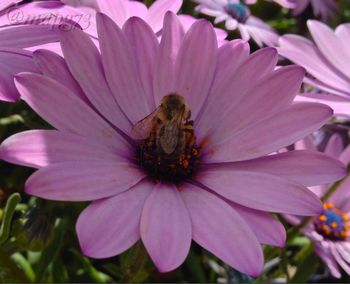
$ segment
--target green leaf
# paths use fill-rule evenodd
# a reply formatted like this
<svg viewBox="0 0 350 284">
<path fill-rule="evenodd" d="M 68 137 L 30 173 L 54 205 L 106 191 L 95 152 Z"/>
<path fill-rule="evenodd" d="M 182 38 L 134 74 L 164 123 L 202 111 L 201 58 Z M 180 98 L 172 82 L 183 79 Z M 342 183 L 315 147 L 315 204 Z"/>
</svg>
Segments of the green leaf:
<svg viewBox="0 0 350 284">
<path fill-rule="evenodd" d="M 292 283 L 306 283 L 310 278 L 316 271 L 318 264 L 318 260 L 317 256 L 313 253 L 310 253 L 303 261 L 298 264 L 297 270 L 295 274 L 289 282 Z"/>
<path fill-rule="evenodd" d="M 8 239 L 10 234 L 10 230 L 13 216 L 17 205 L 20 202 L 21 198 L 19 194 L 17 193 L 13 193 L 8 199 L 4 212 L 2 223 L 0 229 L 0 246 L 5 243 Z"/>
</svg>

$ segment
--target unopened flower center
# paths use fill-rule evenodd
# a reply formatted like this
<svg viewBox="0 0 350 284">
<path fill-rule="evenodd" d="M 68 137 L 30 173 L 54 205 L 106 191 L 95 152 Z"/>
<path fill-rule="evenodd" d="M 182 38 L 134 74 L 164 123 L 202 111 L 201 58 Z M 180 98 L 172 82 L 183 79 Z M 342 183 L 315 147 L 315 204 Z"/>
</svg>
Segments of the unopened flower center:
<svg viewBox="0 0 350 284">
<path fill-rule="evenodd" d="M 244 23 L 250 15 L 251 13 L 249 8 L 245 5 L 239 2 L 240 3 L 229 3 L 225 6 L 225 10 L 227 14 L 228 14 L 239 22 L 242 23 Z"/>
<path fill-rule="evenodd" d="M 183 97 L 176 94 L 171 94 L 164 97 L 160 105 L 154 112 L 134 126 L 134 128 L 143 127 L 149 128 L 147 136 L 143 139 L 139 141 L 137 148 L 138 162 L 143 169 L 152 179 L 179 184 L 184 182 L 194 176 L 199 167 L 199 162 L 201 151 L 201 146 L 197 145 L 193 122 L 190 118 L 191 113 Z"/>
<path fill-rule="evenodd" d="M 348 237 L 349 233 L 350 225 L 348 214 L 334 207 L 333 203 L 324 203 L 323 208 L 324 208 L 323 213 L 314 219 L 314 225 L 317 232 L 327 239 L 338 241 L 344 240 Z"/>
</svg>

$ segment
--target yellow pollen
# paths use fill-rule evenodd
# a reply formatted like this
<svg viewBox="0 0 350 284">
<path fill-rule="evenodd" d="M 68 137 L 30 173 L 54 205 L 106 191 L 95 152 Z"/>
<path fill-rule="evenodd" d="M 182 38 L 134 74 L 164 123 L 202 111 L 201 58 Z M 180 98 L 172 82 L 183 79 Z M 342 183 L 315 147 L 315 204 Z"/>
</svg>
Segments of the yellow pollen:
<svg viewBox="0 0 350 284">
<path fill-rule="evenodd" d="M 320 221 L 325 222 L 327 219 L 328 218 L 324 215 L 321 215 L 319 218 Z"/>
<path fill-rule="evenodd" d="M 344 213 L 343 212 L 342 217 L 344 221 L 348 221 L 349 219 L 349 218 L 348 214 Z"/>
<path fill-rule="evenodd" d="M 331 225 L 332 228 L 337 228 L 337 226 L 338 226 L 336 222 L 332 222 Z"/>
<path fill-rule="evenodd" d="M 330 227 L 329 229 L 328 225 L 323 225 L 322 228 L 326 233 L 329 232 L 330 232 Z"/>
</svg>

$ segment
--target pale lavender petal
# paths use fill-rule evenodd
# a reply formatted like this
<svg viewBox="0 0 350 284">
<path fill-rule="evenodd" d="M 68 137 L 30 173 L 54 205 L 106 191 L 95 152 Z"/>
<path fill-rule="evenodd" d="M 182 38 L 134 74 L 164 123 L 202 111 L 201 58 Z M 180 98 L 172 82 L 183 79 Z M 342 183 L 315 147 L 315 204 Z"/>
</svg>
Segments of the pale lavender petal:
<svg viewBox="0 0 350 284">
<path fill-rule="evenodd" d="M 85 209 L 80 215 L 77 221 L 76 230 L 81 248 L 84 254 L 90 257 L 97 258 L 108 258 L 120 254 L 137 242 L 140 238 L 140 223 L 141 215 L 145 201 L 154 186 L 151 182 L 140 182 L 139 184 L 124 192 L 115 196 L 100 200 L 94 202 Z"/>
<path fill-rule="evenodd" d="M 153 90 L 153 76 L 155 68 L 155 61 L 159 46 L 158 41 L 156 36 L 148 25 L 142 20 L 136 17 L 134 17 L 126 22 L 123 28 L 125 34 L 133 51 L 134 56 L 141 81 L 149 102 L 151 103 L 151 108 L 155 109 Z"/>
<path fill-rule="evenodd" d="M 141 236 L 143 242 L 150 256 L 160 272 L 167 272 L 173 270 L 182 264 L 186 257 L 190 248 L 192 236 L 191 220 L 184 202 L 179 191 L 174 185 L 166 184 L 157 184 L 151 194 L 146 200 L 142 214 L 140 226 Z"/>
<path fill-rule="evenodd" d="M 156 59 L 155 68 L 155 72 L 153 77 L 153 81 L 155 101 L 156 105 L 158 105 L 163 97 L 164 96 L 172 92 L 174 88 L 174 67 L 175 61 L 182 42 L 184 35 L 184 30 L 176 15 L 170 12 L 165 15 L 163 30 L 162 31 L 162 37 Z"/>
<path fill-rule="evenodd" d="M 3 142 L 0 147 L 0 156 L 2 160 L 16 164 L 37 168 L 45 167 L 55 163 L 81 161 L 114 161 L 117 157 L 121 162 L 125 156 L 131 156 L 132 150 L 125 147 L 125 144 L 117 140 L 113 144 L 107 146 L 90 139 L 70 133 L 51 130 L 30 130 L 32 131 L 21 132 L 10 137 Z"/>
<path fill-rule="evenodd" d="M 213 165 L 209 164 L 205 166 L 210 168 L 219 167 L 223 169 L 240 170 L 246 170 L 250 171 L 270 174 L 278 176 L 306 186 L 310 186 L 322 184 L 327 184 L 338 180 L 346 175 L 346 169 L 341 162 L 328 156 L 329 155 L 314 151 L 299 150 L 271 155 L 256 159 L 239 162 L 216 164 Z"/>
<path fill-rule="evenodd" d="M 21 1 L 23 0 L 2 0 L 0 4 L 0 11 L 4 10 L 4 9 L 9 7 L 20 2 Z"/>
<path fill-rule="evenodd" d="M 107 81 L 115 98 L 122 109 L 131 121 L 134 124 L 148 115 L 154 110 L 153 105 L 153 101 L 149 101 L 142 87 L 141 79 L 138 75 L 137 68 L 133 53 L 129 43 L 126 37 L 120 28 L 109 18 L 101 13 L 97 15 L 98 30 L 102 60 L 106 75 Z"/>
<path fill-rule="evenodd" d="M 341 210 L 345 212 L 350 212 L 350 189 L 349 191 L 350 185 L 350 177 L 346 177 L 338 187 L 334 193 L 330 196 L 329 201 L 337 205 L 337 207 Z"/>
<path fill-rule="evenodd" d="M 333 134 L 329 140 L 324 151 L 326 154 L 336 159 L 338 159 L 340 156 L 344 148 L 344 143 L 343 145 L 342 137 L 338 134 Z"/>
<path fill-rule="evenodd" d="M 237 212 L 247 223 L 250 227 L 256 236 L 259 242 L 263 244 L 266 244 L 278 247 L 284 247 L 286 239 L 286 232 L 284 227 L 281 222 L 277 221 L 274 217 L 267 213 L 260 211 L 248 208 L 231 202 L 230 204 Z"/>
<path fill-rule="evenodd" d="M 285 57 L 297 64 L 303 66 L 310 74 L 329 86 L 333 86 L 344 91 L 349 92 L 350 82 L 344 78 L 338 75 L 338 73 L 334 71 L 335 67 L 331 63 L 327 61 L 313 43 L 309 40 L 303 37 L 295 35 L 287 35 L 280 37 L 279 42 L 280 48 L 278 49 L 280 54 Z"/>
<path fill-rule="evenodd" d="M 27 25 L 25 26 L 14 26 L 4 27 L 0 28 L 0 47 L 22 48 L 26 48 L 59 41 L 59 28 L 46 25 Z"/>
<path fill-rule="evenodd" d="M 20 72 L 32 72 L 39 73 L 39 70 L 36 66 L 33 60 L 32 53 L 27 51 L 15 48 L 1 48 L 0 51 L 0 100 L 11 102 L 14 102 L 18 100 L 20 95 L 15 86 L 14 81 L 14 75 Z"/>
<path fill-rule="evenodd" d="M 163 24 L 163 20 L 165 15 L 167 11 L 170 11 L 176 14 L 180 9 L 182 5 L 183 0 L 156 0 L 150 7 L 147 14 L 146 18 L 145 18 L 148 23 L 152 28 L 154 32 L 158 32 L 162 28 Z"/>
<path fill-rule="evenodd" d="M 218 257 L 226 263 L 239 271 L 255 277 L 260 274 L 263 266 L 263 256 L 261 248 L 256 237 L 251 229 L 242 217 L 229 205 L 223 200 L 212 194 L 192 185 L 185 185 L 182 194 L 191 217 L 192 222 L 193 238 L 198 244 Z"/>
<path fill-rule="evenodd" d="M 337 244 L 331 243 L 330 244 L 330 249 L 332 254 L 337 262 L 348 275 L 350 275 L 350 266 L 341 256 L 337 250 L 336 245 Z"/>
<path fill-rule="evenodd" d="M 112 196 L 123 192 L 129 189 L 141 181 L 146 175 L 136 166 L 129 162 L 122 161 L 118 162 L 118 157 L 116 154 L 115 161 L 97 161 L 67 162 L 54 164 L 40 169 L 30 176 L 25 185 L 25 190 L 27 194 L 33 195 L 44 199 L 66 201 L 90 201 Z"/>
<path fill-rule="evenodd" d="M 341 273 L 336 261 L 334 258 L 334 257 L 330 252 L 318 245 L 319 246 L 315 246 L 315 250 L 316 254 L 320 257 L 327 266 L 331 273 L 333 277 L 337 278 L 341 278 Z"/>
<path fill-rule="evenodd" d="M 192 118 L 195 119 L 204 103 L 206 99 L 214 77 L 216 64 L 217 64 L 217 42 L 215 33 L 210 23 L 205 20 L 200 20 L 193 24 L 192 26 L 185 36 L 179 51 L 175 64 L 175 80 L 174 91 L 185 98 L 191 109 Z"/>
<path fill-rule="evenodd" d="M 101 57 L 97 48 L 89 36 L 81 30 L 73 30 L 69 32 L 61 32 L 61 44 L 65 59 L 70 70 L 90 101 L 102 115 L 117 127 L 127 133 L 131 130 L 131 124 L 117 103 L 108 87 L 104 74 L 101 59 Z"/>
<path fill-rule="evenodd" d="M 341 161 L 346 165 L 349 165 L 350 163 L 350 145 L 348 146 L 347 146 L 340 156 L 339 159 Z"/>
<path fill-rule="evenodd" d="M 258 210 L 298 215 L 311 216 L 315 215 L 321 212 L 322 208 L 322 204 L 317 196 L 311 192 L 305 187 L 298 184 L 274 175 L 263 173 L 240 170 L 222 169 L 214 169 L 206 169 L 201 171 L 196 178 L 200 183 L 226 198 L 241 205 Z"/>
<path fill-rule="evenodd" d="M 247 160 L 263 156 L 269 154 L 294 143 L 311 133 L 317 130 L 329 120 L 333 113 L 331 109 L 325 105 L 314 103 L 297 103 L 264 120 L 261 121 L 237 133 L 229 139 L 221 142 L 220 144 L 208 145 L 207 149 L 208 153 L 207 161 L 214 162 L 223 162 Z M 217 141 L 212 142 L 209 136 L 209 142 L 213 143 Z"/>
<path fill-rule="evenodd" d="M 87 98 L 83 92 L 81 88 L 77 82 L 73 77 L 69 70 L 65 60 L 60 56 L 53 52 L 48 50 L 38 50 L 34 52 L 33 57 L 34 60 L 40 70 L 42 74 L 55 80 L 64 85 L 68 88 L 76 95 L 81 99 L 86 102 L 88 102 Z"/>
<path fill-rule="evenodd" d="M 254 53 L 247 58 L 249 50 L 248 46 L 242 42 L 234 44 L 231 52 L 227 52 L 229 47 L 232 43 L 226 44 L 228 45 L 219 49 L 219 58 L 216 76 L 213 82 L 207 102 L 201 112 L 201 115 L 196 122 L 196 130 L 201 138 L 207 135 L 209 131 L 223 121 L 222 114 L 222 106 L 226 106 L 227 111 L 232 111 L 241 107 L 237 103 L 244 97 L 247 91 L 254 86 L 255 82 L 259 82 L 261 78 L 273 71 L 276 65 L 278 59 L 278 55 L 275 49 L 271 48 L 265 48 Z M 230 53 L 232 56 L 228 61 L 226 54 Z M 223 59 L 227 60 L 226 65 Z M 251 78 L 254 78 L 253 83 Z M 222 71 L 228 71 L 225 73 Z"/>
<path fill-rule="evenodd" d="M 212 129 L 210 139 L 217 142 L 225 140 L 235 136 L 240 131 L 264 119 L 285 108 L 291 104 L 302 83 L 304 75 L 304 69 L 298 66 L 288 66 L 286 67 L 282 67 L 261 79 L 255 86 L 248 88 L 236 103 L 238 107 L 237 108 L 229 107 L 227 109 L 222 109 L 219 121 L 216 117 L 215 123 L 211 124 Z"/>
<path fill-rule="evenodd" d="M 146 18 L 148 12 L 148 8 L 147 7 L 144 3 L 136 1 L 128 1 L 127 6 L 128 4 L 129 16 L 130 17 L 138 17 L 144 19 Z"/>
<path fill-rule="evenodd" d="M 114 143 L 122 139 L 117 132 L 95 112 L 91 108 L 64 86 L 56 81 L 44 76 L 31 73 L 22 73 L 16 77 L 16 85 L 22 97 L 36 112 L 57 129 L 79 134 L 83 136 L 90 137 L 98 141 L 103 141 L 106 143 Z"/>
<path fill-rule="evenodd" d="M 125 22 L 128 18 L 130 13 L 128 3 L 130 1 L 120 0 L 96 0 L 97 3 L 101 12 L 107 15 L 120 27 L 122 27 Z"/>
<path fill-rule="evenodd" d="M 350 79 L 350 54 L 347 50 L 347 45 L 345 45 L 327 25 L 321 22 L 314 20 L 308 20 L 307 24 L 310 32 L 317 46 L 327 60 L 333 64 L 337 68 Z"/>
</svg>

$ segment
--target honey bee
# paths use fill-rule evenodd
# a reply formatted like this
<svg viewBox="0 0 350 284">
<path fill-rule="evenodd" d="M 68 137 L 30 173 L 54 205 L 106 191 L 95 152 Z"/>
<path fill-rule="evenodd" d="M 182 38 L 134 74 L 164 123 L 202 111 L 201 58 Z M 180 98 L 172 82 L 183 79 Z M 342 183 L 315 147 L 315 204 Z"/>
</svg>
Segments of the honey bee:
<svg viewBox="0 0 350 284">
<path fill-rule="evenodd" d="M 186 147 L 191 147 L 195 142 L 193 127 L 193 121 L 188 121 L 191 115 L 191 111 L 184 98 L 176 94 L 171 94 L 164 97 L 163 98 L 159 107 L 152 113 L 143 119 L 136 123 L 131 132 L 131 137 L 136 140 L 143 140 L 147 139 L 152 142 L 153 140 L 157 148 L 157 152 L 173 157 L 178 156 L 183 153 Z"/>
</svg>

